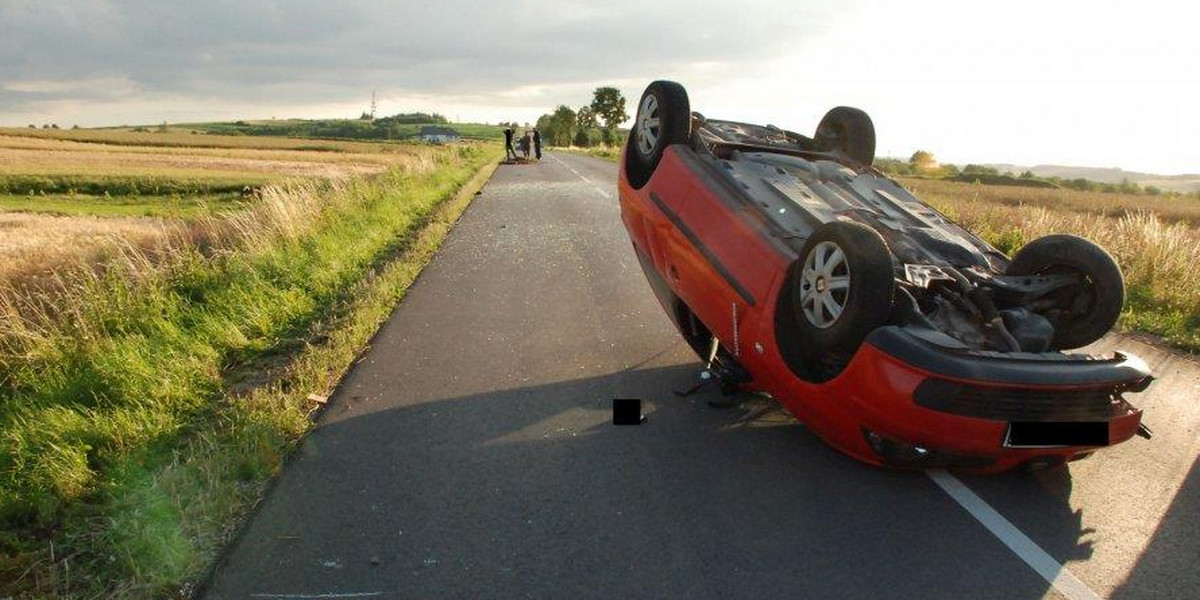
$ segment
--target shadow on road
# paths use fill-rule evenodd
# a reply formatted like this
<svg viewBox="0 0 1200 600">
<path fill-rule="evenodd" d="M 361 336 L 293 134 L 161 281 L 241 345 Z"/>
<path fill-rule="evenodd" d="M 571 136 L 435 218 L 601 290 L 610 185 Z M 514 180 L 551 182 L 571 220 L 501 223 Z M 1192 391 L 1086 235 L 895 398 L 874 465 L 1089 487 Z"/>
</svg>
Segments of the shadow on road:
<svg viewBox="0 0 1200 600">
<path fill-rule="evenodd" d="M 1166 513 L 1160 521 L 1153 537 L 1122 585 L 1112 595 L 1112 599 L 1161 598 L 1200 598 L 1200 577 L 1197 573 L 1197 560 L 1200 555 L 1200 539 L 1196 525 L 1200 522 L 1200 458 L 1193 462 L 1187 476 Z"/>
<path fill-rule="evenodd" d="M 765 400 L 751 399 L 738 410 L 708 408 L 704 393 L 682 400 L 671 393 L 694 380 L 695 365 L 676 365 L 431 401 L 389 409 L 367 398 L 312 433 L 212 582 L 209 598 L 232 598 L 257 593 L 382 592 L 408 598 L 479 597 L 803 597 L 1042 598 L 1049 586 L 920 474 L 892 472 L 862 465 L 837 453 Z M 1079 516 L 1059 508 L 1070 483 L 1035 484 L 1016 477 L 999 485 L 1034 486 L 1027 509 L 1040 514 L 1056 558 L 1081 555 Z M 612 397 L 645 398 L 649 420 L 642 426 L 618 427 L 609 424 Z"/>
<path fill-rule="evenodd" d="M 1083 509 L 1072 510 L 1069 502 L 1072 490 L 1072 480 L 1069 468 L 1057 468 L 1030 473 L 1013 472 L 987 477 L 959 477 L 989 502 L 994 502 L 997 509 L 1060 564 L 1089 559 L 1093 555 L 1092 542 L 1085 538 L 1096 531 L 1082 526 Z"/>
</svg>

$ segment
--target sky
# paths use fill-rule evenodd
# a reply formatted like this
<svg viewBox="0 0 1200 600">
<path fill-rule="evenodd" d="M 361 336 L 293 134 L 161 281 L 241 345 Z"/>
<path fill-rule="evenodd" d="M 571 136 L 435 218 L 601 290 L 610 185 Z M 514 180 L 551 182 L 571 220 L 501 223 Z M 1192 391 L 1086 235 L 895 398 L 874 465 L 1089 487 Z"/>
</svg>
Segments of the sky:
<svg viewBox="0 0 1200 600">
<path fill-rule="evenodd" d="M 54 124 L 89 126 L 242 119 L 358 117 L 377 92 L 380 114 L 435 110 L 454 120 L 531 122 L 557 105 L 584 106 L 598 85 L 615 85 L 625 93 L 631 115 L 646 84 L 660 78 L 677 80 L 687 88 L 693 109 L 714 118 L 767 123 L 809 133 L 827 109 L 844 104 L 865 109 L 875 121 L 879 155 L 906 157 L 918 148 L 931 151 L 943 162 L 1054 164 L 1120 168 L 1166 174 L 1200 172 L 1200 7 L 1178 0 L 1127 2 L 1057 0 L 985 2 L 931 0 L 887 1 L 539 0 L 0 0 L 0 125 Z"/>
</svg>

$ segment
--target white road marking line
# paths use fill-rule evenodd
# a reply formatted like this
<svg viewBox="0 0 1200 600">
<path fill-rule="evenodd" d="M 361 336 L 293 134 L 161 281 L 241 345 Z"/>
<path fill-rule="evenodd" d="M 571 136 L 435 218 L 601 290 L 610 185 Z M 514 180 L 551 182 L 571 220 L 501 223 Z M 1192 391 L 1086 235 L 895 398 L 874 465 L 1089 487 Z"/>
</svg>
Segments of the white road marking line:
<svg viewBox="0 0 1200 600">
<path fill-rule="evenodd" d="M 1099 600 L 1100 596 L 1058 562 L 959 480 L 944 470 L 929 470 L 925 473 L 944 491 L 1020 558 L 1069 600 Z"/>
<path fill-rule="evenodd" d="M 261 598 L 270 598 L 290 600 L 325 599 L 358 598 L 382 596 L 384 592 L 352 592 L 348 593 L 328 593 L 306 594 L 279 594 L 259 593 L 251 594 L 250 597 Z"/>
<path fill-rule="evenodd" d="M 583 175 L 560 159 L 556 156 L 552 155 L 546 155 L 554 160 L 577 176 L 586 183 L 593 184 L 592 180 Z M 599 194 L 606 199 L 610 199 L 613 197 L 608 192 L 601 188 L 595 186 L 594 190 Z"/>
</svg>

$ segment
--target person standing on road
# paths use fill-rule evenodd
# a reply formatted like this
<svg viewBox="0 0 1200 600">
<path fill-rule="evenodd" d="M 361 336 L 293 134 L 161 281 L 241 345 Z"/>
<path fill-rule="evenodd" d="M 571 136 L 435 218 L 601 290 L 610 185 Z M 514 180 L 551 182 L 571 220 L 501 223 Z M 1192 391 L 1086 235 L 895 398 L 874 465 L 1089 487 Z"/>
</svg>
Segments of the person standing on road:
<svg viewBox="0 0 1200 600">
<path fill-rule="evenodd" d="M 527 130 L 520 140 L 519 145 L 522 153 L 525 159 L 528 160 L 530 152 L 530 136 Z"/>
<path fill-rule="evenodd" d="M 511 159 L 515 160 L 517 156 L 516 152 L 513 146 L 514 131 L 510 128 L 506 128 L 504 131 L 506 148 L 506 160 Z"/>
<path fill-rule="evenodd" d="M 542 158 L 542 145 L 541 140 L 540 133 L 537 129 L 533 129 L 533 142 L 536 159 L 539 160 Z"/>
</svg>

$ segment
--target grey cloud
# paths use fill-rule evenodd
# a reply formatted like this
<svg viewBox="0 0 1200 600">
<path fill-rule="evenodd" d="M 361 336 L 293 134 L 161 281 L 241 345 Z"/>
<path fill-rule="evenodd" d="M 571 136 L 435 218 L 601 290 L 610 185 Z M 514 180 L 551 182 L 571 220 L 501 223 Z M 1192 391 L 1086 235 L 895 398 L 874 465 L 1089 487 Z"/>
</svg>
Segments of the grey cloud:
<svg viewBox="0 0 1200 600">
<path fill-rule="evenodd" d="M 2 89 L 11 82 L 125 79 L 136 84 L 130 93 L 140 98 L 168 95 L 267 104 L 282 91 L 313 104 L 361 97 L 365 88 L 404 94 L 482 98 L 519 86 L 597 83 L 612 79 L 646 78 L 676 70 L 690 63 L 752 61 L 777 54 L 822 28 L 822 9 L 801 7 L 792 2 L 722 3 L 699 9 L 694 2 L 630 0 L 599 3 L 519 0 L 511 2 L 465 1 L 402 2 L 293 0 L 6 0 L 0 7 L 0 113 L 51 100 L 83 101 L 113 97 L 105 90 L 14 91 Z"/>
</svg>

